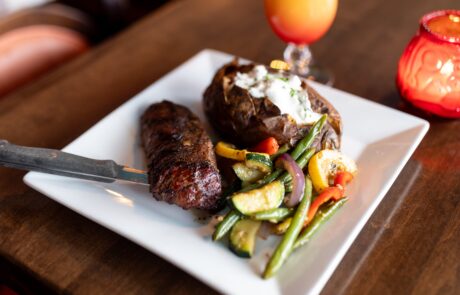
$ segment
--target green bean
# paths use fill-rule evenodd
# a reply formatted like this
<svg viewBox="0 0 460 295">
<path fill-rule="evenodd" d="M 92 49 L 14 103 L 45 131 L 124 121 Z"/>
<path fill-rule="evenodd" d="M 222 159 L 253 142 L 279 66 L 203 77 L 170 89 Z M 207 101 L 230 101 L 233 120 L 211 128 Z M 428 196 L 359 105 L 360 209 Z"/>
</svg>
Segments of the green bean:
<svg viewBox="0 0 460 295">
<path fill-rule="evenodd" d="M 218 224 L 212 238 L 213 238 L 214 241 L 218 240 L 225 236 L 225 235 L 241 217 L 240 213 L 235 210 L 230 210 L 226 215 L 222 221 Z"/>
<path fill-rule="evenodd" d="M 320 227 L 330 219 L 348 200 L 348 198 L 342 198 L 326 208 L 320 209 L 308 226 L 304 229 L 297 239 L 294 245 L 294 249 L 295 249 L 307 243 L 314 234 L 318 231 Z"/>
<path fill-rule="evenodd" d="M 281 146 L 276 153 L 270 156 L 270 157 L 272 161 L 276 159 L 279 156 L 284 153 L 288 152 L 290 148 L 288 144 L 285 144 Z"/>
<path fill-rule="evenodd" d="M 309 178 L 306 177 L 305 191 L 304 196 L 301 202 L 297 208 L 290 225 L 267 265 L 263 275 L 265 279 L 272 277 L 281 267 L 292 251 L 293 250 L 293 246 L 301 230 L 309 208 L 312 192 L 312 184 Z"/>
<path fill-rule="evenodd" d="M 310 130 L 308 134 L 301 140 L 297 143 L 297 145 L 291 154 L 292 158 L 296 161 L 304 151 L 311 146 L 315 138 L 321 131 L 327 119 L 327 115 L 325 113 L 314 125 Z"/>
<path fill-rule="evenodd" d="M 287 208 L 277 208 L 275 209 L 269 210 L 257 213 L 251 215 L 251 218 L 257 220 L 264 220 L 276 223 L 279 222 L 292 215 L 295 212 L 291 209 Z"/>
</svg>

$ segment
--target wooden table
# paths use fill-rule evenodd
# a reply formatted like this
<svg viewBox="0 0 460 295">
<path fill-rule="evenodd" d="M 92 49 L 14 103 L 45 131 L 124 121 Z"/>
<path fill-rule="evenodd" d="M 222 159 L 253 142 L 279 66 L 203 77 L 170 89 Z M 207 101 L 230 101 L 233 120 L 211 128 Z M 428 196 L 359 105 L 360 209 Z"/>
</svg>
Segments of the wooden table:
<svg viewBox="0 0 460 295">
<path fill-rule="evenodd" d="M 394 81 L 398 59 L 408 41 L 416 30 L 419 17 L 428 11 L 444 8 L 460 8 L 458 0 L 388 0 L 372 1 L 348 0 L 341 3 L 337 19 L 331 31 L 313 49 L 316 58 L 336 74 L 336 87 L 383 104 L 425 117 L 432 123 L 429 132 L 361 233 L 323 290 L 323 294 L 459 294 L 460 288 L 460 122 L 429 117 L 403 104 L 396 90 Z M 171 2 L 117 36 L 30 86 L 0 101 L 0 137 L 18 144 L 55 148 L 62 148 L 122 103 L 203 48 L 214 48 L 265 63 L 280 56 L 285 45 L 275 37 L 265 21 L 261 1 L 234 1 L 177 0 Z M 189 275 L 135 244 L 92 222 L 25 186 L 22 181 L 23 172 L 0 168 L 0 276 L 13 283 L 21 284 L 25 291 L 61 292 L 80 294 L 147 294 L 214 293 L 211 289 Z"/>
</svg>

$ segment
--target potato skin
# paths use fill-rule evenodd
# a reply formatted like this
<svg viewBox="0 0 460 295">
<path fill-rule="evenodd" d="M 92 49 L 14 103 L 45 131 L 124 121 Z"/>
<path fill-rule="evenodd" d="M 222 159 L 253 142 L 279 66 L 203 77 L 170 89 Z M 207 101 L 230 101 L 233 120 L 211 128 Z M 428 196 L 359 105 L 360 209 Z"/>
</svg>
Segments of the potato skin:
<svg viewBox="0 0 460 295">
<path fill-rule="evenodd" d="M 312 125 L 299 125 L 286 114 L 281 114 L 280 109 L 267 98 L 253 98 L 247 90 L 231 85 L 237 72 L 250 72 L 256 64 L 240 65 L 236 59 L 218 70 L 209 86 L 204 93 L 203 103 L 205 112 L 212 126 L 228 141 L 247 147 L 252 146 L 269 137 L 275 137 L 280 145 L 287 143 L 293 145 L 309 131 Z M 321 134 L 313 144 L 318 149 L 340 149 L 341 121 L 339 113 L 331 104 L 303 81 L 302 86 L 308 92 L 313 111 L 324 114 L 328 113 L 328 121 L 325 125 Z"/>
</svg>

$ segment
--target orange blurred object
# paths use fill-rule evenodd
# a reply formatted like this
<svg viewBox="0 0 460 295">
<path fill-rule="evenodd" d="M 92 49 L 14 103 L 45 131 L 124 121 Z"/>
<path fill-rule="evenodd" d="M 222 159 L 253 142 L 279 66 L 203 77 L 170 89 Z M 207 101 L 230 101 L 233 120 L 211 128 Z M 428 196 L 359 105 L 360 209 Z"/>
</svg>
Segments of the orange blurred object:
<svg viewBox="0 0 460 295">
<path fill-rule="evenodd" d="M 432 12 L 421 18 L 419 30 L 416 35 L 410 42 L 400 59 L 397 77 L 397 85 L 402 96 L 415 106 L 440 116 L 451 118 L 460 118 L 460 10 L 445 10 Z"/>
<path fill-rule="evenodd" d="M 69 29 L 52 25 L 33 25 L 12 30 L 4 34 L 0 35 L 0 74 L 0 96 L 4 95 L 22 85 L 23 85 L 60 64 L 80 54 L 88 49 L 89 45 L 82 35 Z"/>
<path fill-rule="evenodd" d="M 338 5 L 338 0 L 265 0 L 265 11 L 270 24 L 276 34 L 284 41 L 297 44 L 310 44 L 321 38 L 330 28 L 335 18 Z"/>
</svg>

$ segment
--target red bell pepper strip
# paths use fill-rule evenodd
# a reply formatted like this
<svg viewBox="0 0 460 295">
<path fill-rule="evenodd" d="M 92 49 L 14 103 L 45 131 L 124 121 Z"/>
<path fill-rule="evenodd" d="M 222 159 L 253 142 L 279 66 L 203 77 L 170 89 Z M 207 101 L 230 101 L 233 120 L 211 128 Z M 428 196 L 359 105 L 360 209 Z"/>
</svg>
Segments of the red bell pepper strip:
<svg viewBox="0 0 460 295">
<path fill-rule="evenodd" d="M 274 137 L 270 137 L 266 139 L 257 144 L 252 150 L 252 151 L 261 153 L 265 153 L 271 155 L 275 154 L 278 150 L 279 149 L 279 145 L 277 141 Z"/>
<path fill-rule="evenodd" d="M 344 196 L 344 191 L 338 187 L 334 186 L 333 187 L 329 187 L 323 190 L 315 199 L 311 205 L 309 209 L 307 217 L 304 223 L 305 227 L 313 218 L 321 205 L 332 199 L 334 200 L 338 200 Z"/>
<path fill-rule="evenodd" d="M 349 173 L 351 172 L 343 171 L 339 171 L 341 172 L 338 172 L 334 180 L 334 186 L 338 186 L 340 185 L 343 189 L 353 178 L 353 174 Z"/>
<path fill-rule="evenodd" d="M 316 198 L 311 205 L 309 209 L 307 217 L 304 223 L 305 227 L 313 218 L 321 205 L 327 202 L 332 199 L 332 200 L 337 201 L 345 196 L 345 186 L 353 179 L 353 175 L 346 171 L 341 171 L 337 173 L 337 174 L 334 180 L 334 186 L 324 189 Z"/>
</svg>

